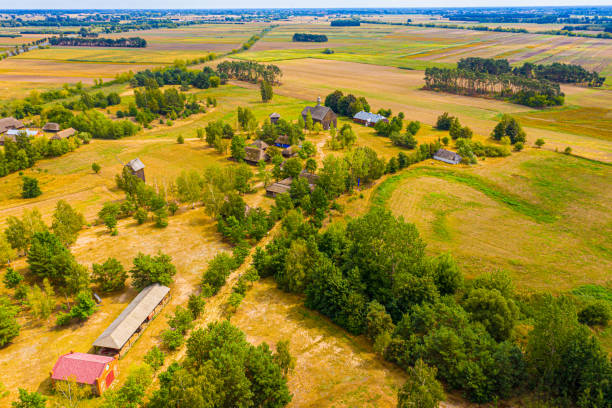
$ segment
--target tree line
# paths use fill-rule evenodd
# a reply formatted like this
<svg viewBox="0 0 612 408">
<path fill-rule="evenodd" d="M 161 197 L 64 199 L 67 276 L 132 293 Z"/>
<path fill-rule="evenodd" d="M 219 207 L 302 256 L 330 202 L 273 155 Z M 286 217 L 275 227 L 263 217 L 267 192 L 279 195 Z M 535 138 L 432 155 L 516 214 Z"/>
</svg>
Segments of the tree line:
<svg viewBox="0 0 612 408">
<path fill-rule="evenodd" d="M 56 46 L 75 46 L 98 47 L 116 47 L 139 48 L 143 48 L 147 45 L 146 40 L 140 37 L 120 38 L 116 39 L 108 38 L 93 38 L 71 37 L 52 37 L 48 40 L 50 44 Z"/>
<path fill-rule="evenodd" d="M 282 76 L 282 72 L 278 66 L 270 64 L 263 64 L 253 61 L 224 61 L 218 64 L 217 69 L 220 74 L 224 75 L 229 79 L 234 79 L 247 82 L 256 83 L 261 81 L 265 81 L 271 84 L 279 84 Z"/>
<path fill-rule="evenodd" d="M 152 70 L 148 69 L 135 73 L 129 83 L 134 87 L 147 86 L 155 86 L 154 81 L 159 88 L 165 85 L 190 85 L 200 89 L 207 89 L 210 87 L 216 87 L 224 83 L 228 77 L 224 73 L 215 71 L 210 67 L 205 67 L 200 71 L 194 70 L 190 70 L 183 66 L 173 66 L 171 67 Z"/>
<path fill-rule="evenodd" d="M 361 23 L 360 20 L 354 19 L 340 19 L 338 20 L 332 20 L 330 24 L 332 27 L 351 26 L 360 26 Z"/>
<path fill-rule="evenodd" d="M 292 40 L 294 42 L 327 42 L 328 40 L 327 36 L 322 34 L 297 33 L 294 33 Z"/>
<path fill-rule="evenodd" d="M 425 84 L 424 89 L 446 92 L 463 95 L 488 97 L 506 99 L 518 104 L 534 107 L 558 106 L 564 104 L 564 95 L 560 89 L 559 84 L 542 79 L 529 78 L 508 73 L 498 75 L 455 68 L 441 68 L 434 67 L 425 69 Z"/>
<path fill-rule="evenodd" d="M 494 75 L 499 75 L 511 73 L 515 75 L 533 79 L 537 79 L 560 83 L 572 83 L 586 85 L 593 87 L 598 87 L 602 85 L 606 77 L 600 77 L 598 73 L 594 71 L 588 71 L 581 66 L 575 64 L 555 63 L 547 65 L 526 62 L 522 65 L 512 69 L 507 59 L 480 58 L 476 57 L 462 58 L 457 65 L 457 69 Z"/>
</svg>

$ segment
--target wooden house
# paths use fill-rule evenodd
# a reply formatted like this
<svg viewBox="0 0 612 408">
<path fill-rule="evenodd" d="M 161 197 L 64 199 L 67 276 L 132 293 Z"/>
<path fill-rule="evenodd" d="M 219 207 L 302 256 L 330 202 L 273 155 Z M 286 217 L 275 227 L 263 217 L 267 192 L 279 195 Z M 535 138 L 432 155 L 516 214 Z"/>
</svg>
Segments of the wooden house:
<svg viewBox="0 0 612 408">
<path fill-rule="evenodd" d="M 58 140 L 67 139 L 74 136 L 77 133 L 75 129 L 71 127 L 57 132 L 49 139 L 52 140 Z"/>
<path fill-rule="evenodd" d="M 297 156 L 297 155 L 301 149 L 300 146 L 294 145 L 283 149 L 281 153 L 283 157 L 287 158 L 291 158 Z"/>
<path fill-rule="evenodd" d="M 277 113 L 275 112 L 271 114 L 270 113 L 269 118 L 272 124 L 277 124 L 277 123 L 281 116 Z"/>
<path fill-rule="evenodd" d="M 0 145 L 4 145 L 5 141 L 9 141 L 16 142 L 18 135 L 22 134 L 30 138 L 36 137 L 39 133 L 39 131 L 35 129 L 26 129 L 22 128 L 20 129 L 7 129 L 4 133 L 0 134 Z"/>
<path fill-rule="evenodd" d="M 264 150 L 264 151 L 269 147 L 267 143 L 259 139 L 257 140 L 256 140 L 252 143 L 249 146 L 258 148 Z"/>
<path fill-rule="evenodd" d="M 291 190 L 291 184 L 293 180 L 291 177 L 284 179 L 279 181 L 272 184 L 266 188 L 266 195 L 270 197 L 275 197 L 280 194 L 287 193 Z"/>
<path fill-rule="evenodd" d="M 380 121 L 388 123 L 388 119 L 382 115 L 376 114 L 369 112 L 361 111 L 354 115 L 353 120 L 355 122 L 369 127 L 373 126 Z"/>
<path fill-rule="evenodd" d="M 25 126 L 22 122 L 18 120 L 13 117 L 8 117 L 0 119 L 0 134 L 4 134 L 7 130 L 12 129 L 23 129 Z"/>
<path fill-rule="evenodd" d="M 131 174 L 139 178 L 144 182 L 145 181 L 145 177 L 144 170 L 145 166 L 139 158 L 135 158 L 126 164 L 125 166 L 130 170 Z"/>
<path fill-rule="evenodd" d="M 314 123 L 320 123 L 324 130 L 328 130 L 332 124 L 337 128 L 337 117 L 333 110 L 327 107 L 321 105 L 321 98 L 319 97 L 317 101 L 317 105 L 313 107 L 308 106 L 304 108 L 301 114 L 305 122 L 308 115 L 309 111 Z"/>
<path fill-rule="evenodd" d="M 93 344 L 97 354 L 112 356 L 123 356 L 136 341 L 141 333 L 148 325 L 151 320 L 158 314 L 168 301 L 170 289 L 168 287 L 157 284 L 153 284 L 143 289 L 101 335 L 97 338 Z"/>
<path fill-rule="evenodd" d="M 290 146 L 291 146 L 290 138 L 286 135 L 281 135 L 275 140 L 274 145 L 281 148 L 287 148 Z"/>
<path fill-rule="evenodd" d="M 249 164 L 256 165 L 261 161 L 267 161 L 269 158 L 264 149 L 259 148 L 251 145 L 245 147 L 245 156 L 244 160 Z"/>
<path fill-rule="evenodd" d="M 446 150 L 441 148 L 434 154 L 433 159 L 441 161 L 446 163 L 453 164 L 457 164 L 461 162 L 462 158 L 460 155 L 454 152 Z"/>
<path fill-rule="evenodd" d="M 60 131 L 60 126 L 58 123 L 52 122 L 48 122 L 43 126 L 42 130 L 45 132 L 55 133 Z"/>
<path fill-rule="evenodd" d="M 63 381 L 74 379 L 79 384 L 86 384 L 91 386 L 92 392 L 96 395 L 100 395 L 111 386 L 118 374 L 117 362 L 117 358 L 113 357 L 83 353 L 76 353 L 72 352 L 60 356 L 55 364 L 51 373 L 52 382 Z"/>
</svg>

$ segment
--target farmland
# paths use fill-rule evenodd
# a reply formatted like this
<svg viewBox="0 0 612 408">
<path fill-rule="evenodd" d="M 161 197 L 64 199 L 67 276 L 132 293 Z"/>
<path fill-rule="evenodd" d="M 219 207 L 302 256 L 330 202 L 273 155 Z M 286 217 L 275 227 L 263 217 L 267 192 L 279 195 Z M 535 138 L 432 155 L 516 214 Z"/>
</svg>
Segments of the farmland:
<svg viewBox="0 0 612 408">
<path fill-rule="evenodd" d="M 449 165 L 429 158 L 343 193 L 322 220 L 323 229 L 382 208 L 416 226 L 430 258 L 449 252 L 467 281 L 501 270 L 511 277 L 522 307 L 519 325 L 510 340 L 524 346 L 534 321 L 529 296 L 575 294 L 582 303 L 593 292 L 611 294 L 612 246 L 612 109 L 612 40 L 606 39 L 373 24 L 350 27 L 330 27 L 329 18 L 302 16 L 273 21 L 274 27 L 248 49 L 232 52 L 272 23 L 261 21 L 236 24 L 201 24 L 107 34 L 111 39 L 135 35 L 147 40 L 147 48 L 57 47 L 38 49 L 0 60 L 0 107 L 14 105 L 30 94 L 81 82 L 87 92 L 118 92 L 121 103 L 96 110 L 115 121 L 135 102 L 135 88 L 127 81 L 106 87 L 91 87 L 95 79 L 112 80 L 117 74 L 174 66 L 215 53 L 219 58 L 185 68 L 201 70 L 224 61 L 255 61 L 277 65 L 283 72 L 271 101 L 262 103 L 259 84 L 234 80 L 204 89 L 184 84 L 160 86 L 160 92 L 178 90 L 199 103 L 203 109 L 185 117 L 158 116 L 132 135 L 114 140 L 95 139 L 60 157 L 41 159 L 34 166 L 0 178 L 0 234 L 10 218 L 36 208 L 50 226 L 58 200 L 64 200 L 85 217 L 85 226 L 69 249 L 77 261 L 88 268 L 113 256 L 128 270 L 137 254 L 168 253 L 177 271 L 171 286 L 171 301 L 119 363 L 120 373 L 114 389 L 124 384 L 130 367 L 137 365 L 154 345 L 164 348 L 163 334 L 177 305 L 186 307 L 189 295 L 202 292 L 202 277 L 215 255 L 237 248 L 218 228 L 219 216 L 198 200 L 192 205 L 183 200 L 165 228 L 154 227 L 152 214 L 142 226 L 132 217 L 119 220 L 116 233 L 104 226 L 99 213 L 105 203 L 123 203 L 127 197 L 115 181 L 128 161 L 138 157 L 145 165 L 146 184 L 166 194 L 168 201 L 180 201 L 176 181 L 181 173 L 192 171 L 202 174 L 208 167 L 235 168 L 227 146 L 223 154 L 202 139 L 204 127 L 215 121 L 223 121 L 250 143 L 257 133 L 240 129 L 237 108 L 248 108 L 260 128 L 273 111 L 289 122 L 296 122 L 304 107 L 337 90 L 367 99 L 373 112 L 383 108 L 422 124 L 415 137 L 420 145 L 439 142 L 451 134 L 434 126 L 440 114 L 448 112 L 473 131 L 472 141 L 499 146 L 490 136 L 503 114 L 515 116 L 526 133 L 526 143 L 507 157 L 481 157 L 476 164 Z M 288 293 L 269 276 L 252 283 L 237 306 L 230 306 L 238 282 L 252 270 L 254 254 L 282 234 L 283 222 L 277 222 L 261 240 L 250 240 L 245 262 L 233 269 L 218 292 L 207 297 L 203 314 L 193 322 L 194 330 L 227 319 L 245 333 L 247 341 L 257 346 L 266 341 L 275 352 L 278 341 L 287 340 L 296 365 L 286 376 L 293 407 L 397 407 L 397 394 L 409 375 L 405 369 L 386 360 L 367 336 L 352 334 L 334 319 L 305 306 L 306 293 Z M 17 387 L 40 392 L 56 403 L 62 397 L 53 393 L 48 374 L 59 355 L 70 351 L 93 352 L 91 344 L 138 293 L 127 280 L 126 289 L 102 295 L 102 303 L 89 319 L 63 327 L 55 326 L 60 307 L 46 319 L 35 318 L 23 301 L 14 300 L 14 290 L 0 283 L 0 292 L 19 305 L 20 335 L 0 350 L 0 383 L 11 393 L 3 399 L 0 386 L 0 407 L 17 398 Z M 467 57 L 506 58 L 514 67 L 524 62 L 577 64 L 608 77 L 602 89 L 562 84 L 566 106 L 540 110 L 503 101 L 422 90 L 425 67 L 450 67 Z M 416 151 L 400 148 L 371 128 L 353 123 L 349 117 L 338 117 L 338 129 L 349 124 L 356 135 L 352 149 L 369 146 L 385 162 Z M 320 170 L 325 157 L 349 154 L 349 149 L 332 149 L 329 131 L 305 131 L 305 139 L 317 148 L 312 157 Z M 265 195 L 264 182 L 255 166 L 251 191 L 239 195 L 249 207 L 270 210 L 276 202 Z M 400 15 L 367 16 L 396 23 L 403 21 L 449 23 L 427 15 Z M 22 197 L 23 176 L 36 178 L 43 194 L 27 199 Z M 28 285 L 40 284 L 23 256 L 10 265 L 25 276 Z M 461 390 L 449 391 L 445 407 L 472 407 Z M 592 329 L 608 354 L 612 353 L 612 327 Z M 293 33 L 326 34 L 328 43 L 291 42 Z M 0 38 L 0 48 L 6 49 L 43 37 L 27 34 L 18 38 Z M 186 345 L 168 353 L 163 369 L 187 356 Z M 507 24 L 532 31 L 561 28 L 559 24 Z M 45 108 L 79 99 L 77 95 L 43 104 Z M 103 399 L 90 397 L 83 406 L 97 408 Z M 36 126 L 42 118 L 32 114 L 22 120 Z M 539 138 L 546 142 L 541 148 L 534 146 Z M 0 32 L 16 32 L 16 28 L 1 28 Z M 151 391 L 160 385 L 155 376 Z M 0 265 L 0 278 L 8 270 Z M 448 148 L 456 151 L 453 139 Z"/>
</svg>

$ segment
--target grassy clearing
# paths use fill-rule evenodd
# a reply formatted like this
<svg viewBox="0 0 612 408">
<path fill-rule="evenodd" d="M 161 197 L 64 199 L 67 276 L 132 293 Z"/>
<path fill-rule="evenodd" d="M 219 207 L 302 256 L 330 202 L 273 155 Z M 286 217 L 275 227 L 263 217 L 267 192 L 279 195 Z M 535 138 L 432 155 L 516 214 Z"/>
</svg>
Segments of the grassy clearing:
<svg viewBox="0 0 612 408">
<path fill-rule="evenodd" d="M 525 290 L 542 290 L 557 293 L 588 284 L 605 285 L 610 283 L 609 271 L 612 267 L 612 231 L 612 221 L 608 204 L 611 197 L 608 187 L 611 181 L 609 166 L 572 157 L 535 150 L 531 150 L 499 161 L 489 161 L 470 168 L 455 168 L 432 161 L 390 177 L 381 183 L 369 199 L 371 205 L 388 207 L 393 212 L 416 224 L 428 245 L 431 255 L 449 251 L 458 259 L 468 277 L 500 269 L 510 272 L 518 286 Z"/>
<path fill-rule="evenodd" d="M 289 406 L 294 407 L 312 406 L 325 407 L 395 407 L 397 390 L 405 380 L 405 372 L 383 361 L 374 353 L 365 338 L 352 336 L 319 314 L 304 307 L 302 296 L 282 292 L 270 278 L 256 283 L 246 296 L 236 314 L 230 320 L 245 332 L 249 341 L 255 344 L 266 342 L 272 345 L 280 340 L 289 339 L 291 352 L 296 358 L 296 368 L 289 376 L 289 387 L 293 394 L 293 400 Z"/>
</svg>

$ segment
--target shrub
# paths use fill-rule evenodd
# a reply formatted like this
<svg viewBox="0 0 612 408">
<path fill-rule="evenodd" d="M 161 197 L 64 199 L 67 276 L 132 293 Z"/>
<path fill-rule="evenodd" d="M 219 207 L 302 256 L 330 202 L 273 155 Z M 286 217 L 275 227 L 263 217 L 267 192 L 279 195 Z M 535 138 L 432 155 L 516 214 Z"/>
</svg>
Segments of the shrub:
<svg viewBox="0 0 612 408">
<path fill-rule="evenodd" d="M 564 154 L 569 155 L 571 155 L 572 151 L 571 146 L 570 148 L 569 146 L 564 149 Z"/>
<path fill-rule="evenodd" d="M 24 176 L 22 180 L 22 198 L 26 199 L 33 198 L 40 196 L 42 193 L 38 184 L 38 180 L 30 177 Z"/>
<path fill-rule="evenodd" d="M 184 344 L 184 339 L 183 335 L 179 330 L 168 329 L 162 333 L 162 341 L 165 348 L 172 351 L 177 349 Z"/>
<path fill-rule="evenodd" d="M 185 141 L 183 135 L 179 135 L 177 138 L 177 143 L 180 144 L 184 144 Z"/>
<path fill-rule="evenodd" d="M 24 277 L 17 271 L 12 268 L 8 267 L 6 271 L 3 280 L 4 284 L 6 288 L 11 289 L 15 288 L 23 281 Z"/>
<path fill-rule="evenodd" d="M 523 142 L 516 142 L 514 146 L 514 150 L 518 152 L 519 151 L 523 150 L 524 146 Z"/>
<path fill-rule="evenodd" d="M 535 145 L 539 148 L 541 148 L 545 143 L 544 139 L 540 138 L 539 138 L 535 141 Z"/>
<path fill-rule="evenodd" d="M 101 168 L 102 167 L 98 164 L 94 162 L 93 164 L 92 162 L 92 167 L 91 165 L 93 171 L 97 174 L 100 172 Z"/>
<path fill-rule="evenodd" d="M 578 321 L 589 326 L 607 326 L 609 321 L 612 317 L 612 312 L 610 307 L 607 301 L 603 300 L 599 300 L 587 306 L 581 310 L 578 314 Z"/>
</svg>

